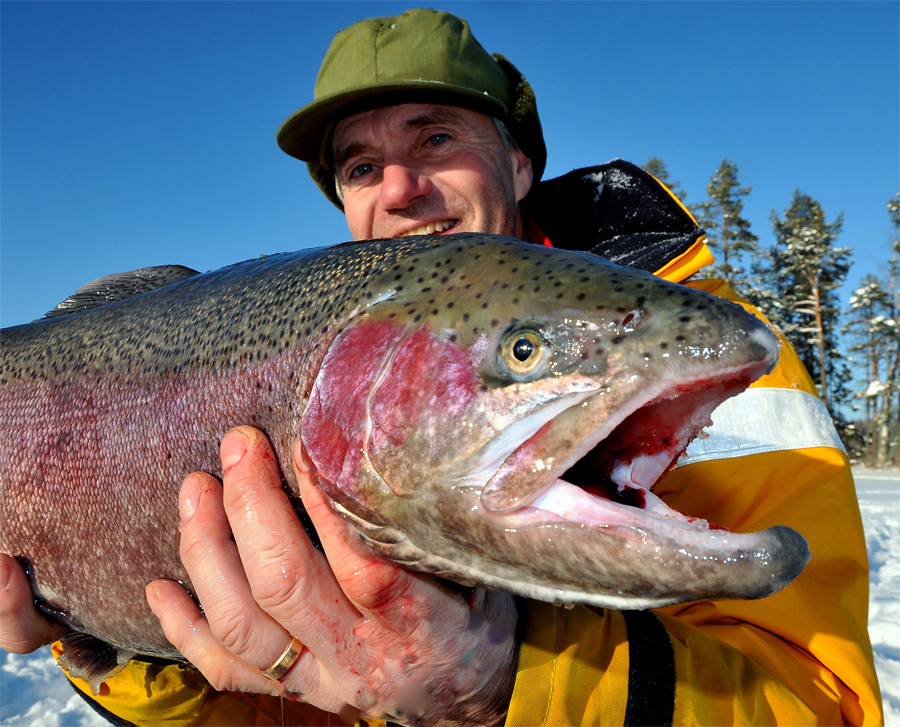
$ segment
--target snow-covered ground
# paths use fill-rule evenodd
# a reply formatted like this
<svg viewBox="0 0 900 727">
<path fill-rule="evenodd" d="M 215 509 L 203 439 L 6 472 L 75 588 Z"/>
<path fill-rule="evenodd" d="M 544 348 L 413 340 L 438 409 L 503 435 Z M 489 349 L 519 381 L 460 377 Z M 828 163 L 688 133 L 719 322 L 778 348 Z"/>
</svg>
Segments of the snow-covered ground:
<svg viewBox="0 0 900 727">
<path fill-rule="evenodd" d="M 870 632 L 883 695 L 886 727 L 900 727 L 900 471 L 883 472 L 858 470 L 855 474 L 871 567 Z M 107 724 L 73 692 L 46 647 L 35 654 L 25 656 L 8 654 L 0 649 L 0 725 L 9 726 L 35 725 L 41 727 L 99 727 Z"/>
<path fill-rule="evenodd" d="M 866 536 L 867 549 L 870 563 L 870 591 L 869 630 L 874 652 L 875 663 L 882 691 L 886 727 L 900 727 L 900 472 L 855 470 L 854 474 Z"/>
</svg>

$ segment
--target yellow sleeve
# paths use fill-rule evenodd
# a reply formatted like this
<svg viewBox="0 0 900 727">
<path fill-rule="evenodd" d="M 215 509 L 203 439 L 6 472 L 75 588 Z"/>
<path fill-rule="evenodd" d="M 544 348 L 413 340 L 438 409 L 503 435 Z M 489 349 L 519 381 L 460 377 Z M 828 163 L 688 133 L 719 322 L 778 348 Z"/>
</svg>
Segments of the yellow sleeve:
<svg viewBox="0 0 900 727">
<path fill-rule="evenodd" d="M 820 446 L 698 462 L 674 469 L 654 490 L 673 508 L 738 531 L 755 531 L 777 524 L 788 525 L 806 536 L 813 556 L 803 573 L 783 591 L 766 599 L 693 602 L 654 611 L 667 632 L 674 660 L 675 691 L 671 714 L 675 725 L 795 725 L 830 724 L 881 725 L 882 706 L 867 629 L 868 563 L 860 514 L 848 461 L 841 449 Z M 507 725 L 559 725 L 624 724 L 629 691 L 630 648 L 622 613 L 578 607 L 568 611 L 545 604 L 529 603 L 522 609 L 524 641 L 521 648 L 518 674 Z M 792 348 L 785 341 L 777 368 L 753 386 L 801 390 L 815 395 L 815 388 Z M 701 281 L 691 285 L 736 300 L 736 296 L 719 281 Z"/>
<path fill-rule="evenodd" d="M 99 695 L 92 695 L 87 683 L 77 678 L 69 678 L 74 686 L 90 700 L 121 721 L 136 725 L 172 726 L 181 725 L 239 725 L 249 727 L 263 727 L 285 725 L 338 725 L 344 723 L 335 715 L 328 714 L 308 705 L 268 696 L 215 691 L 196 669 L 174 663 L 160 664 L 131 660 L 124 669 L 102 684 Z M 53 653 L 58 658 L 62 651 L 59 641 L 53 647 Z"/>
</svg>

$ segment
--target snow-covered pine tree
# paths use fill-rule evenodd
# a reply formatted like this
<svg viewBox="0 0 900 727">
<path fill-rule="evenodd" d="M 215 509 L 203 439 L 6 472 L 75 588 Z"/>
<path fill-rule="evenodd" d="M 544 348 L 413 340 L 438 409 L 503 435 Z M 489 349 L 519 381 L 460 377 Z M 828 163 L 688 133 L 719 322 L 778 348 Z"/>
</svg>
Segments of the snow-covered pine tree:
<svg viewBox="0 0 900 727">
<path fill-rule="evenodd" d="M 775 241 L 770 251 L 772 261 L 771 280 L 775 295 L 772 308 L 766 311 L 781 328 L 792 343 L 817 384 L 820 394 L 834 417 L 837 405 L 846 395 L 849 370 L 837 347 L 839 311 L 837 290 L 844 280 L 851 264 L 850 248 L 838 247 L 834 244 L 842 230 L 842 214 L 829 223 L 819 202 L 796 189 L 782 220 L 773 210 L 772 223 Z"/>
<path fill-rule="evenodd" d="M 866 275 L 860 286 L 851 296 L 842 333 L 851 341 L 847 349 L 852 354 L 857 370 L 862 369 L 862 376 L 858 377 L 853 398 L 862 400 L 865 418 L 855 429 L 863 451 L 858 454 L 869 467 L 883 467 L 888 463 L 890 446 L 894 438 L 890 435 L 896 428 L 897 410 L 893 405 L 894 396 L 898 388 L 897 351 L 900 346 L 900 329 L 895 313 L 894 301 L 884 281 L 874 275 Z"/>
</svg>

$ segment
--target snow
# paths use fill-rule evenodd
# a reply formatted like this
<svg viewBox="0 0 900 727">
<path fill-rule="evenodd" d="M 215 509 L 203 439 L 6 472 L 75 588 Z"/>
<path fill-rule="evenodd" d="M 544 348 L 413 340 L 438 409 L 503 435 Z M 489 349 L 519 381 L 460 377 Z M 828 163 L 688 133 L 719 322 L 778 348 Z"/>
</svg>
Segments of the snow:
<svg viewBox="0 0 900 727">
<path fill-rule="evenodd" d="M 870 564 L 870 589 L 869 630 L 882 692 L 886 727 L 900 727 L 900 471 L 865 470 L 855 467 L 854 474 L 866 536 L 866 541 Z"/>
<path fill-rule="evenodd" d="M 886 727 L 900 727 L 900 471 L 877 471 L 854 469 L 870 562 L 870 633 L 883 696 Z M 44 727 L 99 727 L 107 724 L 71 689 L 47 648 L 30 655 L 8 654 L 0 649 L 0 725 L 14 727 L 29 725 Z"/>
<path fill-rule="evenodd" d="M 882 396 L 890 390 L 890 384 L 878 380 L 874 380 L 869 383 L 865 391 L 861 394 L 861 398 L 875 398 L 879 396 Z"/>
</svg>

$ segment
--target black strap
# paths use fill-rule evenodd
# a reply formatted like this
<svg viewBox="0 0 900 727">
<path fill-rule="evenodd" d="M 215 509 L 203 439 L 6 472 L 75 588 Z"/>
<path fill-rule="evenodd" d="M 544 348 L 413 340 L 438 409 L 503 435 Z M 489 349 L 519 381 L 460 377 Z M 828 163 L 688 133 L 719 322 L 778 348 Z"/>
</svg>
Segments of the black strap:
<svg viewBox="0 0 900 727">
<path fill-rule="evenodd" d="M 622 611 L 626 624 L 629 642 L 629 670 L 628 693 L 624 723 L 626 727 L 669 727 L 673 724 L 675 703 L 675 669 L 674 652 L 668 632 L 655 614 L 650 611 Z"/>
</svg>

